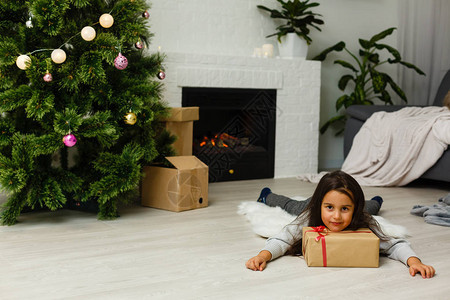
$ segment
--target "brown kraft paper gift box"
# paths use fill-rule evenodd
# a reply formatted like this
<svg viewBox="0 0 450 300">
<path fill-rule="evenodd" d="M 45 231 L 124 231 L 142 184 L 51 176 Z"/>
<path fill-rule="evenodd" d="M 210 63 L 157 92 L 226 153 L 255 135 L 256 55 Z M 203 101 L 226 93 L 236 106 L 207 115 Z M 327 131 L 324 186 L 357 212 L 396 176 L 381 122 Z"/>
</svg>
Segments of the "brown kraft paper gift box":
<svg viewBox="0 0 450 300">
<path fill-rule="evenodd" d="M 170 116 L 164 120 L 166 129 L 172 133 L 177 136 L 177 140 L 173 144 L 173 146 L 176 151 L 177 155 L 182 156 L 187 156 L 192 155 L 193 133 L 193 122 L 199 119 L 199 107 L 176 107 L 174 108 L 170 108 Z"/>
<path fill-rule="evenodd" d="M 148 166 L 144 167 L 145 176 L 142 181 L 141 192 L 141 205 L 178 212 L 199 208 L 208 206 L 208 167 L 195 156 L 174 156 L 166 158 L 174 167 L 152 166 Z"/>
<path fill-rule="evenodd" d="M 329 267 L 379 267 L 379 238 L 369 229 L 347 230 L 339 232 L 331 232 L 323 226 L 317 227 L 303 227 L 303 237 L 302 246 L 304 258 L 308 266 Z"/>
</svg>

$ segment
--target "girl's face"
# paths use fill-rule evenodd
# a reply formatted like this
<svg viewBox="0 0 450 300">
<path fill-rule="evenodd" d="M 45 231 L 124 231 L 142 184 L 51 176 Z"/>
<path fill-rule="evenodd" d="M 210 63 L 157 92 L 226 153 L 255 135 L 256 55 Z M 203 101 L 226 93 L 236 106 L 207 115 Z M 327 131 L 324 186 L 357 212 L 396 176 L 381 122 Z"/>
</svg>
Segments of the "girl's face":
<svg viewBox="0 0 450 300">
<path fill-rule="evenodd" d="M 351 199 L 345 194 L 339 192 L 335 190 L 332 190 L 326 193 L 322 201 L 321 212 L 321 217 L 324 224 L 330 231 L 334 232 L 338 232 L 343 230 L 351 223 L 354 210 L 354 205 Z"/>
</svg>

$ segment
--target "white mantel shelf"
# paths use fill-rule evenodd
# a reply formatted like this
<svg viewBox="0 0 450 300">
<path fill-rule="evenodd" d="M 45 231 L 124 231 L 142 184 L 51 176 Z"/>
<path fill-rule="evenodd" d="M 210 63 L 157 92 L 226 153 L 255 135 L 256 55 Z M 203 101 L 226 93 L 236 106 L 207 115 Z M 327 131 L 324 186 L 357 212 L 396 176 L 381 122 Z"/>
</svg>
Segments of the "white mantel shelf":
<svg viewBox="0 0 450 300">
<path fill-rule="evenodd" d="M 164 64 L 166 76 L 164 83 L 163 100 L 173 107 L 181 107 L 182 87 L 248 88 L 277 89 L 277 107 L 275 161 L 275 178 L 292 177 L 306 173 L 317 173 L 318 167 L 318 156 L 320 92 L 320 62 L 301 59 L 260 58 L 237 56 L 173 53 L 166 53 Z"/>
</svg>

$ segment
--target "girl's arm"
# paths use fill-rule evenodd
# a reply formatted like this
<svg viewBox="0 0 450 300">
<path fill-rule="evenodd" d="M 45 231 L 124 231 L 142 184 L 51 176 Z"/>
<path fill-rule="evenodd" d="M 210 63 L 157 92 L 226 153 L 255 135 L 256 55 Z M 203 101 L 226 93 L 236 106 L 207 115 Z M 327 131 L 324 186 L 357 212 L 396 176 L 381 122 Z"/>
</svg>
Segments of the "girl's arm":
<svg viewBox="0 0 450 300">
<path fill-rule="evenodd" d="M 264 249 L 256 256 L 249 259 L 246 263 L 246 267 L 252 270 L 256 271 L 260 271 L 264 270 L 266 266 L 269 261 L 277 258 L 285 254 L 288 249 L 297 241 L 297 239 L 301 238 L 302 228 L 299 224 L 289 224 L 284 227 L 282 231 L 273 237 L 269 238 L 266 242 Z"/>
<path fill-rule="evenodd" d="M 268 251 L 272 254 L 271 261 L 279 257 L 284 255 L 295 242 L 302 238 L 302 226 L 297 223 L 292 223 L 287 225 L 276 235 L 272 237 L 267 240 L 264 248 L 262 249 Z"/>
<path fill-rule="evenodd" d="M 411 248 L 409 242 L 403 239 L 396 239 L 392 238 L 388 240 L 380 242 L 380 253 L 385 254 L 390 258 L 396 260 L 400 261 L 409 267 L 409 271 L 412 277 L 419 272 L 420 272 L 423 278 L 430 278 L 434 276 L 435 272 L 434 268 L 432 266 L 424 265 L 415 253 Z"/>
</svg>

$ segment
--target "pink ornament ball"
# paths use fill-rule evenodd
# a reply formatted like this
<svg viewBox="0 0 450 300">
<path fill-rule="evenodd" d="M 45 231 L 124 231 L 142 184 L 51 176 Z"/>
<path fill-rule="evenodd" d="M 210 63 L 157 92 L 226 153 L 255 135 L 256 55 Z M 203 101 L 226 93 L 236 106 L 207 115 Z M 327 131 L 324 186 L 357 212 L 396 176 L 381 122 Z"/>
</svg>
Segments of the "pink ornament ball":
<svg viewBox="0 0 450 300">
<path fill-rule="evenodd" d="M 127 58 L 120 53 L 119 54 L 116 58 L 115 57 L 114 64 L 117 69 L 121 70 L 125 69 L 128 65 L 128 61 Z"/>
<path fill-rule="evenodd" d="M 159 71 L 158 75 L 157 73 L 157 78 L 161 80 L 165 79 L 166 75 L 163 71 Z"/>
<path fill-rule="evenodd" d="M 138 42 L 135 43 L 135 47 L 138 49 L 142 49 L 143 48 L 143 44 L 142 43 L 138 41 Z"/>
<path fill-rule="evenodd" d="M 69 134 L 65 136 L 64 135 L 63 140 L 64 144 L 68 147 L 71 147 L 75 145 L 77 141 L 76 137 L 72 134 Z"/>
<path fill-rule="evenodd" d="M 146 10 L 147 11 L 143 12 L 142 16 L 147 19 L 151 16 L 150 15 L 148 11 Z"/>
<path fill-rule="evenodd" d="M 52 73 L 47 73 L 43 76 L 43 80 L 46 82 L 51 82 L 53 79 L 52 75 L 50 74 Z"/>
</svg>

